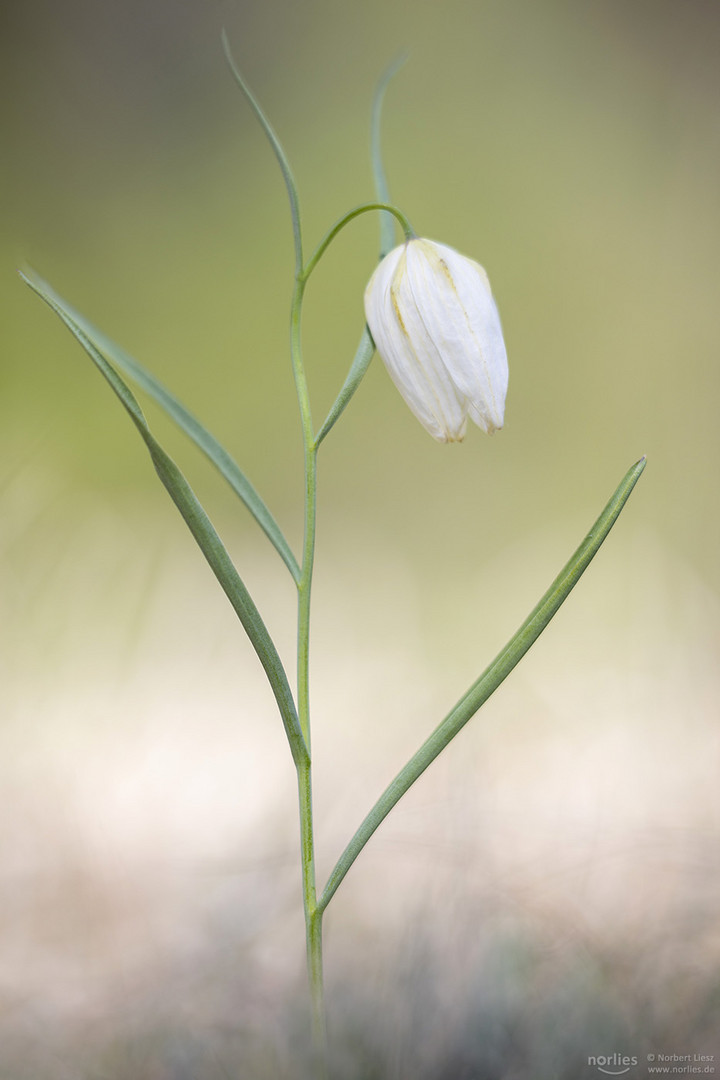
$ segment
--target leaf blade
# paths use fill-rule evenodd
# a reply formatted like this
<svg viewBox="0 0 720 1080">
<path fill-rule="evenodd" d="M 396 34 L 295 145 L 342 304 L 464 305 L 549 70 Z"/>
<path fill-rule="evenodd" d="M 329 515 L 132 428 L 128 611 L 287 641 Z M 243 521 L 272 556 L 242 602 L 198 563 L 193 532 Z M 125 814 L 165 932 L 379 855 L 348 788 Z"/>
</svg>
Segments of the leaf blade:
<svg viewBox="0 0 720 1080">
<path fill-rule="evenodd" d="M 379 203 L 392 204 L 384 167 L 381 146 L 381 124 L 384 95 L 390 81 L 407 60 L 407 54 L 403 53 L 392 62 L 380 78 L 374 94 L 371 117 L 371 158 L 376 199 Z M 367 370 L 374 354 L 375 346 L 369 330 L 366 325 L 349 371 L 340 391 L 316 437 L 315 443 L 318 447 L 340 417 L 352 398 Z M 386 211 L 380 211 L 379 261 L 383 259 L 394 246 L 396 221 L 393 215 Z"/>
<path fill-rule="evenodd" d="M 369 366 L 374 354 L 375 346 L 369 330 L 366 325 L 347 376 L 336 399 L 315 438 L 315 445 L 318 447 L 342 414 L 356 391 Z"/>
<path fill-rule="evenodd" d="M 374 184 L 377 200 L 387 204 L 392 202 L 389 191 L 384 166 L 381 145 L 381 123 L 384 98 L 387 87 L 391 80 L 407 60 L 407 53 L 401 53 L 389 66 L 381 77 L 377 85 L 373 101 L 371 123 L 371 155 Z M 390 213 L 384 212 L 380 214 L 380 260 L 386 256 L 395 245 L 395 221 Z"/>
<path fill-rule="evenodd" d="M 129 377 L 151 397 L 210 461 L 244 504 L 284 561 L 295 581 L 299 581 L 300 573 L 297 561 L 282 531 L 262 498 L 227 450 L 174 395 L 142 365 L 121 347 L 96 327 L 53 289 L 51 285 L 33 270 L 26 268 L 20 275 L 57 312 L 64 311 L 96 349 Z"/>
<path fill-rule="evenodd" d="M 628 470 L 620 484 L 585 538 L 516 633 L 397 775 L 380 797 L 361 824 L 335 866 L 318 903 L 318 911 L 324 911 L 351 866 L 377 828 L 412 785 L 459 732 L 510 673 L 546 627 L 574 587 L 606 538 L 645 468 L 644 456 Z"/>
<path fill-rule="evenodd" d="M 302 246 L 301 220 L 297 187 L 287 156 L 279 139 L 268 119 L 244 79 L 234 59 L 227 34 L 223 28 L 221 35 L 221 43 L 231 74 L 244 95 L 262 128 L 265 135 L 274 153 L 282 174 L 290 204 L 296 263 L 296 275 L 301 272 L 303 263 Z"/>
<path fill-rule="evenodd" d="M 82 329 L 53 297 L 44 293 L 36 281 L 21 273 L 24 280 L 60 318 L 81 345 L 111 387 L 130 417 L 146 445 L 159 477 L 182 516 L 239 618 L 265 671 L 276 699 L 294 760 L 298 764 L 310 759 L 300 726 L 291 690 L 279 655 L 261 616 L 204 509 L 180 470 L 152 434 L 140 406 L 128 386 Z"/>
</svg>

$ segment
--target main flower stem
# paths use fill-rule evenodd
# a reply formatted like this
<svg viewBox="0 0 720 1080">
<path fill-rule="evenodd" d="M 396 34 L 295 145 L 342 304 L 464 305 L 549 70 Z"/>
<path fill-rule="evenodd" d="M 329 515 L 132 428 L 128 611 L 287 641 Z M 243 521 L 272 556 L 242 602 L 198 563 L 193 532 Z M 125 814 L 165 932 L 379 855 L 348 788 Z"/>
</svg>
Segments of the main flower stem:
<svg viewBox="0 0 720 1080">
<path fill-rule="evenodd" d="M 307 382 L 302 356 L 301 341 L 301 314 L 306 277 L 297 273 L 291 316 L 291 350 L 293 369 L 301 417 L 305 464 L 305 522 L 303 555 L 300 579 L 298 583 L 297 686 L 299 720 L 307 748 L 311 751 L 309 696 L 309 634 L 311 593 L 314 559 L 316 522 L 317 446 L 314 435 Z M 322 914 L 317 905 L 315 871 L 311 760 L 298 762 L 297 770 L 301 837 L 301 860 L 303 899 L 306 929 L 307 967 L 312 999 L 313 1039 L 320 1072 L 324 1074 L 327 1056 L 322 955 Z"/>
<path fill-rule="evenodd" d="M 322 912 L 318 910 L 316 893 L 312 804 L 312 787 L 311 766 L 308 762 L 298 765 L 298 783 L 301 837 L 302 886 L 306 931 L 307 968 L 312 1000 L 313 1042 L 320 1067 L 325 1064 L 327 1044 L 325 1018 L 322 952 Z"/>
</svg>

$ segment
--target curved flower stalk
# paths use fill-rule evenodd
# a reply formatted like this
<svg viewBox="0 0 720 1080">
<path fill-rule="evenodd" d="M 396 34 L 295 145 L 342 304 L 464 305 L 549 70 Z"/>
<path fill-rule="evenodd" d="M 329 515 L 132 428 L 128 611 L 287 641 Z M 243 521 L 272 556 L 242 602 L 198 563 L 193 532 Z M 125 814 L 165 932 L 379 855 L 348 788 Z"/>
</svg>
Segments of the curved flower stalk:
<svg viewBox="0 0 720 1080">
<path fill-rule="evenodd" d="M 377 267 L 365 291 L 365 315 L 380 356 L 394 382 L 413 413 L 434 438 L 444 443 L 463 440 L 468 416 L 489 435 L 503 426 L 508 379 L 508 362 L 499 316 L 484 267 L 446 245 L 415 237 L 389 253 Z"/>
</svg>

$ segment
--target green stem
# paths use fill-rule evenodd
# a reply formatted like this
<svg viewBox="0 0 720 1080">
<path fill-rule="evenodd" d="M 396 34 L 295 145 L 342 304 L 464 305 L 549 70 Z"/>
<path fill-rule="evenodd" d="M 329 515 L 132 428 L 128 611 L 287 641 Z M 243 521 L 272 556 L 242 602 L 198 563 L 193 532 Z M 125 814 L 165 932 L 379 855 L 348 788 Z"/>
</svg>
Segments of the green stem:
<svg viewBox="0 0 720 1080">
<path fill-rule="evenodd" d="M 280 141 L 234 62 L 224 30 L 222 36 L 223 47 L 232 73 L 259 121 L 279 163 L 289 198 L 293 228 L 295 255 L 295 284 L 291 312 L 291 358 L 301 417 L 305 465 L 305 528 L 302 566 L 297 573 L 286 557 L 296 582 L 298 594 L 297 680 L 298 686 L 298 721 L 302 734 L 302 754 L 298 749 L 294 754 L 298 778 L 301 842 L 302 884 L 306 929 L 308 974 L 311 988 L 313 1013 L 313 1033 L 320 1075 L 325 1076 L 326 1048 L 322 961 L 322 913 L 317 909 L 316 895 L 310 749 L 309 678 L 309 631 L 311 590 L 315 547 L 317 444 L 314 437 L 307 381 L 302 358 L 301 339 L 301 312 L 305 284 L 309 270 L 303 268 L 302 238 L 298 192 L 289 162 Z"/>
<path fill-rule="evenodd" d="M 303 555 L 300 578 L 298 585 L 298 642 L 297 665 L 299 718 L 308 749 L 310 746 L 309 701 L 309 620 L 315 544 L 317 457 L 307 381 L 302 358 L 301 337 L 301 314 L 305 283 L 305 279 L 297 278 L 291 313 L 291 350 L 293 369 L 301 417 L 304 453 L 305 475 L 305 517 Z"/>
<path fill-rule="evenodd" d="M 323 913 L 316 908 L 309 917 L 307 928 L 307 963 L 312 999 L 313 1043 L 321 1076 L 325 1077 L 327 1070 L 328 1049 L 326 1023 L 324 992 L 322 942 L 322 925 Z"/>
<path fill-rule="evenodd" d="M 306 929 L 307 968 L 311 994 L 313 1043 L 320 1067 L 323 1068 L 326 1060 L 327 1042 L 325 1018 L 322 949 L 322 912 L 318 910 L 316 898 L 313 815 L 312 810 L 312 785 L 311 766 L 308 762 L 299 764 L 297 771 L 300 816 L 303 901 Z"/>
<path fill-rule="evenodd" d="M 373 203 L 362 204 L 349 211 L 334 224 L 322 240 L 304 267 L 300 275 L 303 281 L 307 280 L 328 247 L 337 234 L 348 224 L 357 217 L 365 213 L 373 211 L 383 211 L 391 214 L 399 221 L 407 240 L 414 238 L 416 235 L 407 217 L 396 207 L 390 204 L 382 202 L 371 202 Z"/>
<path fill-rule="evenodd" d="M 311 593 L 314 561 L 316 522 L 317 446 L 314 435 L 307 380 L 302 357 L 301 336 L 301 314 L 306 278 L 297 274 L 291 313 L 291 356 L 301 418 L 305 465 L 305 521 L 303 555 L 298 591 L 297 680 L 298 717 L 308 751 L 311 745 L 309 694 L 309 638 Z M 322 912 L 317 908 L 315 870 L 311 764 L 309 758 L 298 762 L 297 769 L 300 813 L 302 882 L 306 931 L 307 967 L 312 999 L 313 1037 L 319 1068 L 322 1076 L 327 1058 L 322 956 Z"/>
</svg>

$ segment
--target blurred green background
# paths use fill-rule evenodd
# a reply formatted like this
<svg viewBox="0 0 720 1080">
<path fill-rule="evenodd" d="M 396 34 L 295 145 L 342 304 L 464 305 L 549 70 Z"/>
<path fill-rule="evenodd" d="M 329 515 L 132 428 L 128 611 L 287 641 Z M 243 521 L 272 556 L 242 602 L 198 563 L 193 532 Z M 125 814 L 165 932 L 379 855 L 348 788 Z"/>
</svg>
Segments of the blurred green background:
<svg viewBox="0 0 720 1080">
<path fill-rule="evenodd" d="M 387 93 L 383 145 L 391 193 L 421 234 L 450 244 L 487 267 L 503 320 L 511 370 L 505 430 L 491 440 L 472 429 L 462 446 L 437 446 L 412 417 L 377 360 L 322 453 L 313 667 L 321 878 L 382 786 L 514 630 L 584 534 L 630 463 L 647 453 L 648 468 L 600 558 L 531 656 L 398 810 L 354 869 L 328 914 L 328 979 L 335 992 L 336 1076 L 579 1076 L 597 1052 L 713 1052 L 718 1005 L 717 858 L 718 394 L 720 7 L 707 0 L 420 2 L 195 3 L 30 0 L 0 6 L 2 197 L 0 300 L 0 688 L 3 1008 L 0 1057 L 14 1076 L 299 1076 L 304 1000 L 292 767 L 261 671 L 160 486 L 131 424 L 68 334 L 13 273 L 25 262 L 164 380 L 235 454 L 299 549 L 302 502 L 300 434 L 287 349 L 293 247 L 285 192 L 273 157 L 221 59 L 220 26 L 286 147 L 299 185 L 307 250 L 345 210 L 372 197 L 368 142 L 370 100 L 380 72 L 405 47 L 410 59 Z M 362 291 L 376 261 L 377 224 L 369 215 L 342 233 L 314 277 L 305 302 L 305 350 L 317 423 L 341 385 L 363 324 Z M 149 406 L 148 417 L 204 499 L 292 668 L 294 600 L 283 566 L 193 449 Z"/>
</svg>

